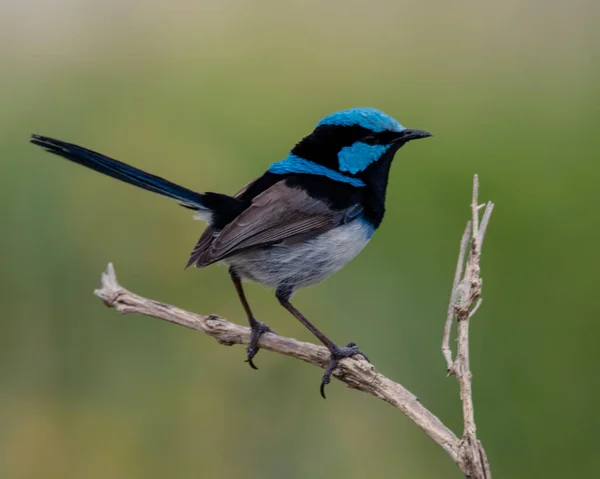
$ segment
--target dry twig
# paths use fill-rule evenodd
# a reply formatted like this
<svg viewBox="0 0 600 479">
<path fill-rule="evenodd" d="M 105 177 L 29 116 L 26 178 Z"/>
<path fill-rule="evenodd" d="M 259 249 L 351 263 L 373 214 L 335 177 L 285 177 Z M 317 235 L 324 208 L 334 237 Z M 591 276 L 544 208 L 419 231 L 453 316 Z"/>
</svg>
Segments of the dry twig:
<svg viewBox="0 0 600 479">
<path fill-rule="evenodd" d="M 478 212 L 480 208 L 477 203 L 478 181 L 476 175 L 474 181 L 472 210 L 473 218 L 468 224 L 461 242 L 461 246 L 444 333 L 442 350 L 448 366 L 448 373 L 456 376 L 460 384 L 460 394 L 463 405 L 464 431 L 460 439 L 433 414 L 407 389 L 378 372 L 373 365 L 359 357 L 343 359 L 334 373 L 335 377 L 350 387 L 372 395 L 387 402 L 401 411 L 443 448 L 469 479 L 492 479 L 484 450 L 476 436 L 471 389 L 471 374 L 469 366 L 468 333 L 468 321 L 480 305 L 481 285 L 479 263 L 484 235 L 493 207 L 493 203 L 487 203 L 480 228 L 478 230 Z M 214 315 L 207 316 L 195 314 L 175 307 L 136 295 L 118 284 L 113 264 L 109 264 L 106 273 L 102 273 L 102 288 L 94 292 L 105 304 L 124 314 L 140 314 L 157 318 L 205 333 L 225 345 L 248 344 L 251 330 Z M 324 347 L 267 332 L 260 340 L 260 348 L 293 357 L 322 368 L 328 364 L 329 351 Z M 452 322 L 455 316 L 458 324 L 458 352 L 454 362 L 449 344 Z M 462 272 L 471 228 L 471 246 L 463 277 Z"/>
<path fill-rule="evenodd" d="M 460 387 L 460 394 L 463 410 L 463 434 L 460 443 L 460 456 L 471 472 L 471 476 L 463 469 L 466 477 L 490 479 L 491 475 L 485 451 L 477 438 L 472 393 L 472 374 L 470 369 L 469 346 L 469 321 L 481 306 L 482 280 L 480 276 L 480 267 L 481 251 L 486 230 L 494 207 L 492 202 L 485 203 L 485 210 L 479 228 L 479 215 L 478 194 L 479 186 L 478 175 L 474 176 L 471 208 L 472 212 L 472 220 L 468 222 L 460 244 L 460 250 L 442 343 L 442 352 L 447 362 L 448 374 L 456 376 Z M 452 324 L 454 317 L 457 321 L 457 357 L 452 361 L 452 352 L 449 344 Z M 470 239 L 470 250 L 463 270 L 469 237 Z"/>
</svg>

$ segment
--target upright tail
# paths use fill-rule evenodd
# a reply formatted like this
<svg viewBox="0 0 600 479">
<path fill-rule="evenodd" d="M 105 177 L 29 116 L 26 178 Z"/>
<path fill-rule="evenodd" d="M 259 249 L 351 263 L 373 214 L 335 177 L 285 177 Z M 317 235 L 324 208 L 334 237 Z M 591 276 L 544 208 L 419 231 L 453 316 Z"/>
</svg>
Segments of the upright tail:
<svg viewBox="0 0 600 479">
<path fill-rule="evenodd" d="M 51 138 L 38 135 L 32 135 L 31 142 L 43 148 L 49 152 L 109 176 L 125 182 L 179 201 L 186 207 L 196 210 L 205 210 L 204 195 L 180 186 L 160 177 L 148 173 L 98 153 L 79 146 Z"/>
</svg>

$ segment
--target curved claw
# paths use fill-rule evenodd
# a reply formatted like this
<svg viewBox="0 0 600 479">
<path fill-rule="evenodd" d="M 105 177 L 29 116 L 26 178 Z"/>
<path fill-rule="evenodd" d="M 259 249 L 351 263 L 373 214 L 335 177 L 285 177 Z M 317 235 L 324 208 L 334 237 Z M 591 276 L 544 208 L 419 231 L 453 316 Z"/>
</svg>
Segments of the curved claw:
<svg viewBox="0 0 600 479">
<path fill-rule="evenodd" d="M 250 342 L 247 348 L 247 358 L 245 362 L 249 364 L 252 369 L 258 370 L 259 368 L 254 364 L 253 359 L 256 355 L 260 349 L 258 343 L 263 334 L 268 332 L 275 333 L 269 326 L 255 319 L 251 326 L 252 329 L 251 334 Z"/>
<path fill-rule="evenodd" d="M 253 358 L 249 358 L 244 361 L 249 364 L 252 369 L 257 370 L 259 369 L 254 363 L 252 359 Z M 257 351 L 252 355 L 253 356 L 255 355 Z M 250 356 L 250 353 L 249 354 Z"/>
<path fill-rule="evenodd" d="M 325 394 L 325 388 L 326 384 L 328 384 L 329 381 L 326 382 L 322 381 L 320 387 L 320 393 L 323 399 L 327 399 L 326 395 Z"/>
<path fill-rule="evenodd" d="M 330 352 L 330 356 L 329 361 L 321 382 L 320 389 L 320 393 L 323 398 L 327 400 L 325 393 L 325 386 L 330 383 L 332 373 L 338 365 L 341 359 L 357 355 L 361 355 L 369 362 L 370 362 L 366 355 L 359 350 L 355 343 L 351 342 L 342 348 L 336 346 L 336 349 Z"/>
</svg>

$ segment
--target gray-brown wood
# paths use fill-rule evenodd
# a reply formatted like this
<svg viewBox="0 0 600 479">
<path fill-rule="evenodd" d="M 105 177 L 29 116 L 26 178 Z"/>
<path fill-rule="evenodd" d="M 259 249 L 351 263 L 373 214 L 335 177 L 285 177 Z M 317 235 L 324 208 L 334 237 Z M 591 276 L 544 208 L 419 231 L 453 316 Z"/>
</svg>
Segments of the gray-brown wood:
<svg viewBox="0 0 600 479">
<path fill-rule="evenodd" d="M 459 448 L 459 465 L 467 478 L 484 479 L 491 479 L 491 473 L 484 449 L 477 437 L 472 394 L 472 373 L 470 368 L 469 345 L 469 322 L 481 305 L 482 281 L 480 274 L 481 251 L 485 234 L 494 206 L 492 202 L 482 205 L 478 204 L 479 181 L 477 175 L 474 175 L 471 207 L 472 219 L 468 223 L 461 239 L 459 255 L 442 342 L 442 351 L 446 360 L 448 375 L 455 375 L 459 383 L 463 415 L 463 432 Z M 451 327 L 455 318 L 457 323 L 457 354 L 453 361 L 450 343 Z M 479 226 L 479 211 L 485 208 L 480 227 Z M 470 239 L 470 252 L 466 255 Z"/>
<path fill-rule="evenodd" d="M 447 362 L 448 373 L 456 376 L 459 382 L 464 421 L 463 435 L 460 439 L 433 414 L 407 389 L 383 375 L 371 364 L 361 358 L 349 358 L 342 360 L 333 375 L 351 388 L 359 390 L 383 400 L 401 411 L 443 448 L 460 468 L 466 477 L 472 479 L 492 479 L 485 452 L 477 438 L 471 389 L 472 376 L 469 363 L 468 328 L 470 319 L 480 304 L 481 284 L 479 263 L 484 234 L 494 205 L 488 202 L 482 220 L 481 229 L 477 227 L 479 206 L 477 202 L 478 182 L 476 175 L 474 181 L 472 210 L 473 218 L 469 223 L 461 244 L 461 250 L 446 323 L 444 330 L 443 352 Z M 168 321 L 209 335 L 223 345 L 248 344 L 250 337 L 250 329 L 230 322 L 223 318 L 213 315 L 198 315 L 173 306 L 142 297 L 131 292 L 119 285 L 113 265 L 109 264 L 106 273 L 102 273 L 102 288 L 94 292 L 105 304 L 124 314 L 140 314 Z M 324 347 L 267 332 L 260 340 L 260 348 L 293 357 L 322 368 L 328 364 L 329 351 Z M 449 341 L 452 323 L 455 317 L 458 324 L 457 356 L 453 362 Z M 464 276 L 461 281 L 469 229 L 472 229 L 471 248 L 464 271 Z"/>
</svg>

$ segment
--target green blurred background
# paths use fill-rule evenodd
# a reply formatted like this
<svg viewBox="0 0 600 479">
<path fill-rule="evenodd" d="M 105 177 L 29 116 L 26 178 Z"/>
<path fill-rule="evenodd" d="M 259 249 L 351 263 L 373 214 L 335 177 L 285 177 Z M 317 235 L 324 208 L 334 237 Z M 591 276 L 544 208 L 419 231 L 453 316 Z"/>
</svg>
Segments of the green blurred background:
<svg viewBox="0 0 600 479">
<path fill-rule="evenodd" d="M 477 424 L 496 478 L 595 477 L 600 466 L 597 443 L 599 382 L 598 207 L 600 100 L 600 6 L 596 1 L 336 1 L 153 1 L 3 0 L 0 4 L 0 175 L 1 179 L 0 478 L 11 478 L 397 478 L 462 477 L 443 451 L 396 409 L 333 382 L 326 402 L 318 394 L 320 371 L 301 362 L 264 352 L 256 358 L 260 371 L 249 370 L 241 347 L 225 348 L 199 334 L 149 318 L 120 316 L 92 295 L 108 261 L 113 261 L 122 284 L 138 293 L 202 313 L 217 313 L 242 324 L 245 319 L 224 267 L 182 271 L 189 252 L 204 226 L 176 204 L 74 166 L 26 143 L 33 132 L 79 143 L 196 189 L 232 193 L 280 158 L 326 114 L 357 105 L 382 108 L 408 126 L 430 130 L 436 137 L 402 149 L 392 170 L 385 222 L 367 249 L 338 275 L 295 296 L 298 307 L 339 343 L 355 340 L 381 371 L 404 384 L 456 432 L 461 427 L 457 382 L 446 377 L 440 342 L 459 239 L 468 215 L 472 174 L 481 175 L 481 199 L 497 202 L 483 254 L 484 304 L 472 325 L 472 363 Z M 312 336 L 278 306 L 271 292 L 250 284 L 247 291 L 258 317 L 284 334 L 310 341 Z"/>
</svg>

